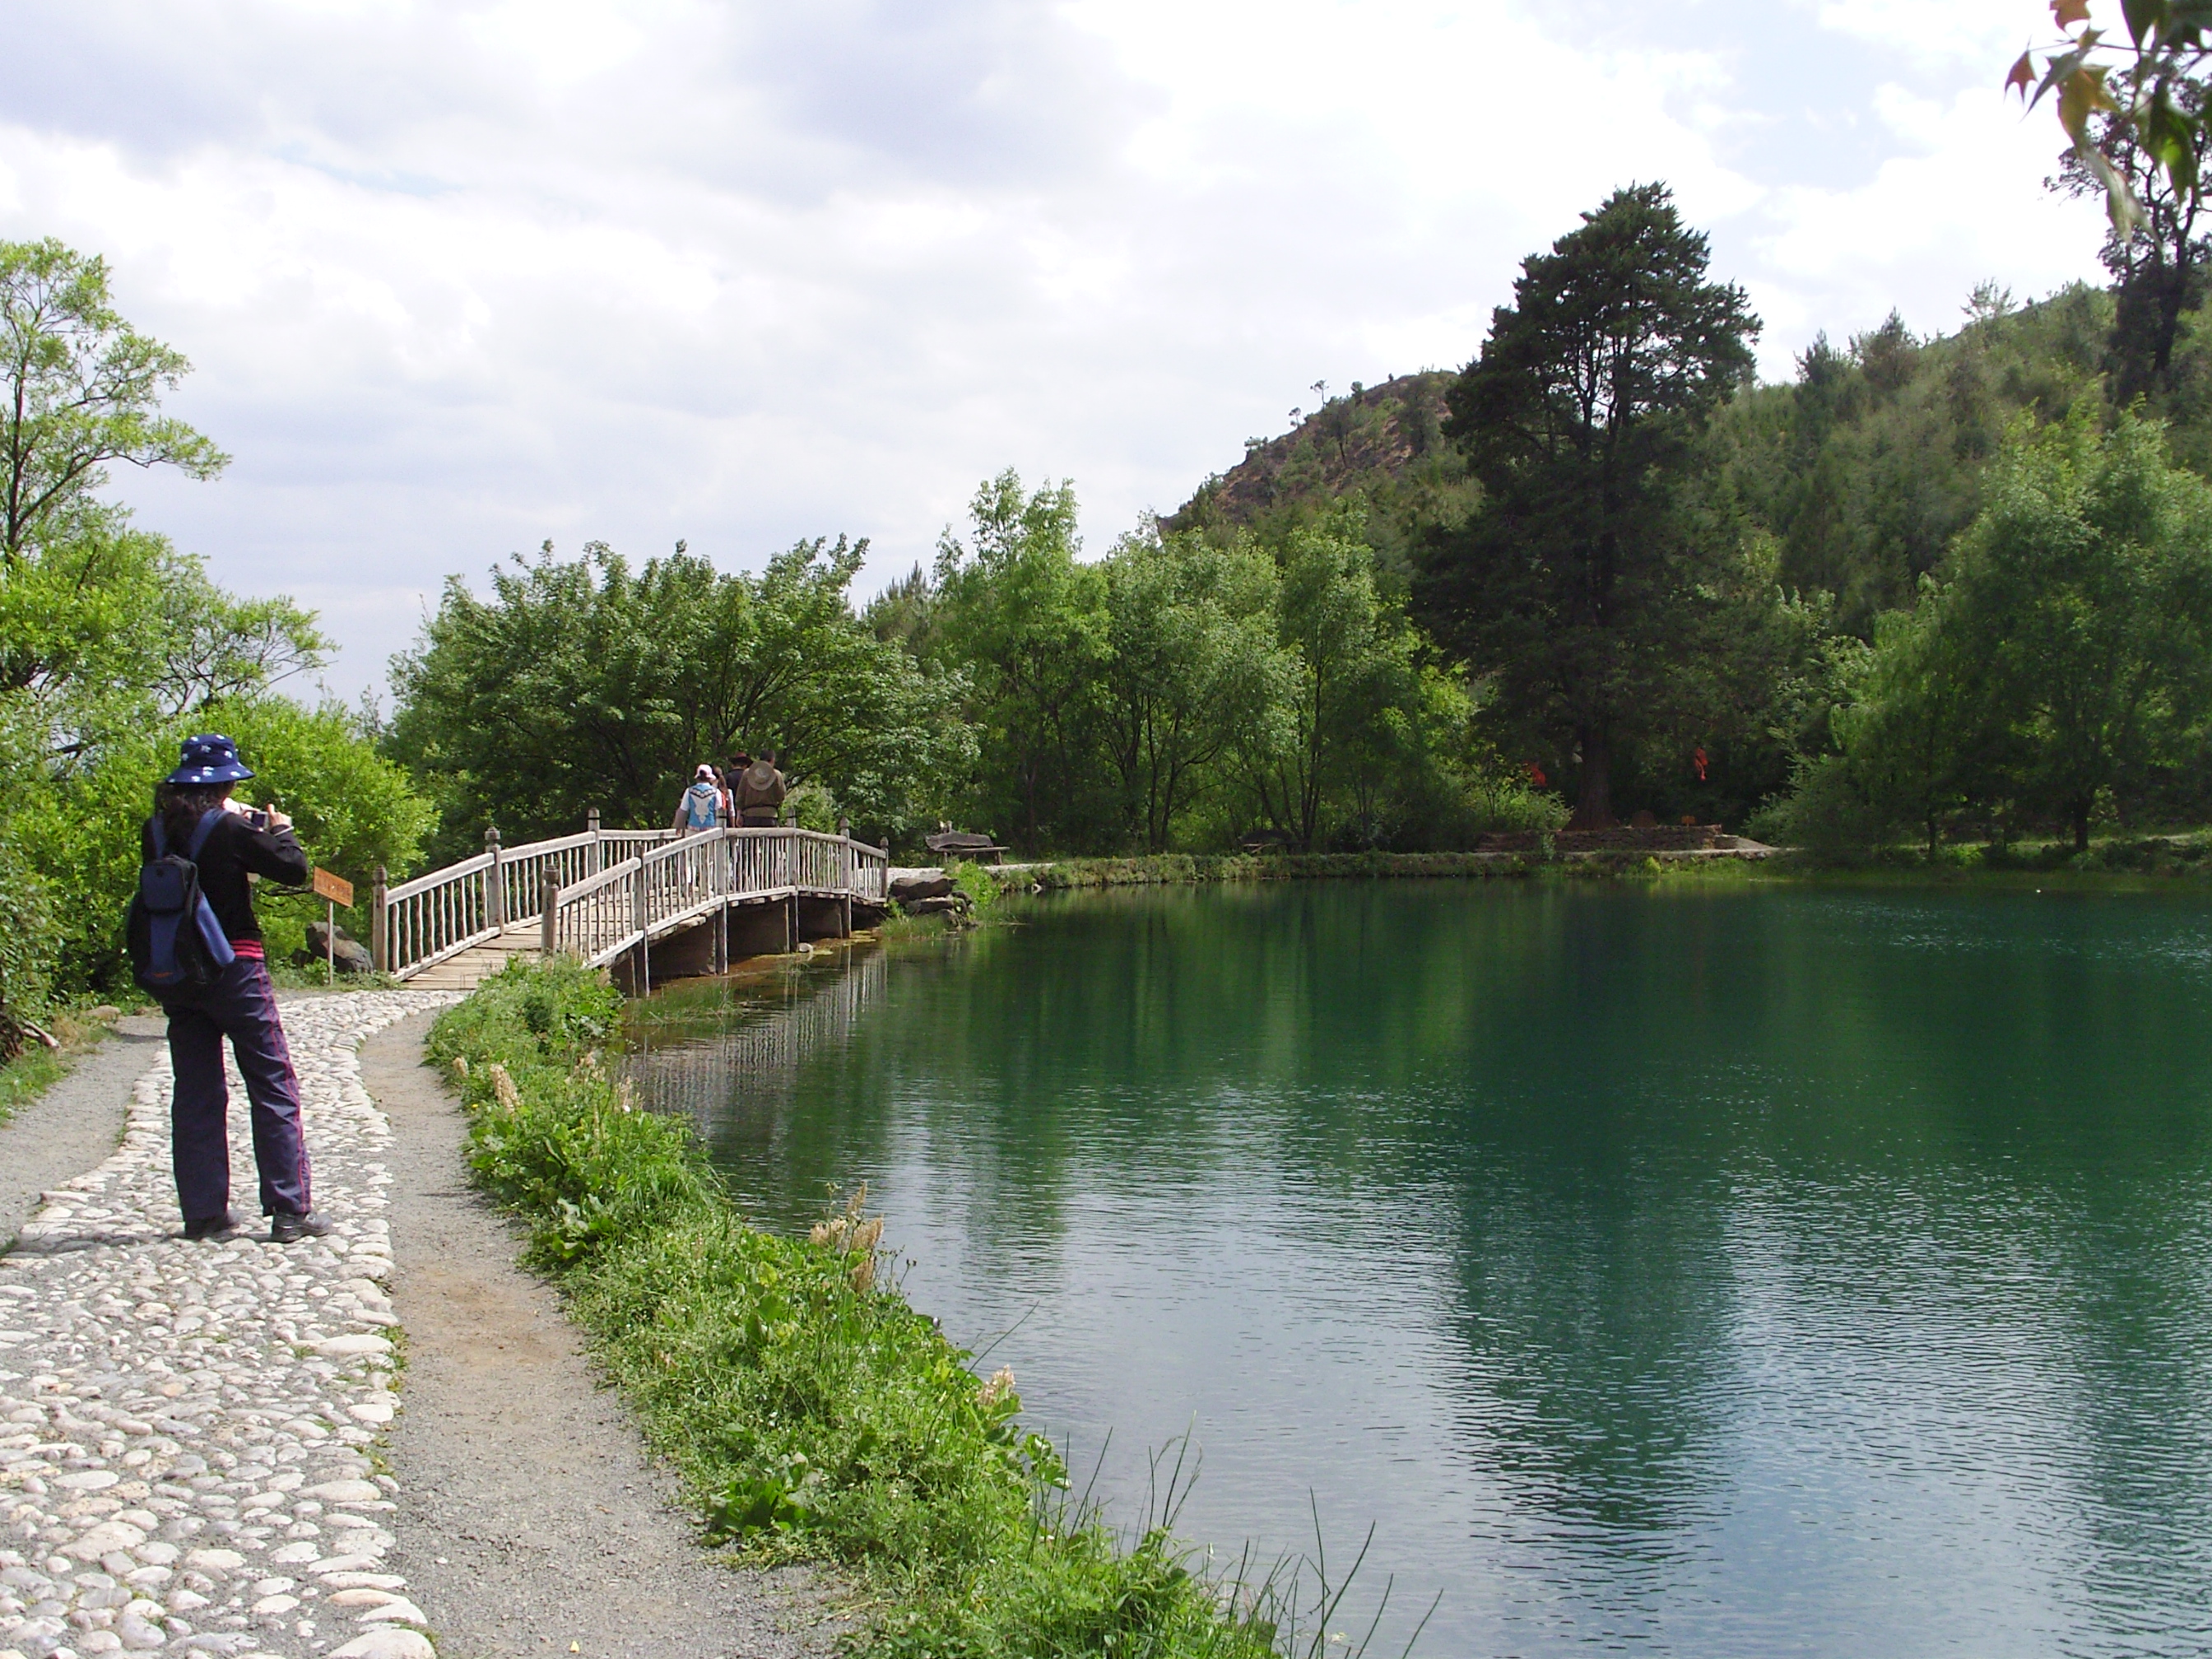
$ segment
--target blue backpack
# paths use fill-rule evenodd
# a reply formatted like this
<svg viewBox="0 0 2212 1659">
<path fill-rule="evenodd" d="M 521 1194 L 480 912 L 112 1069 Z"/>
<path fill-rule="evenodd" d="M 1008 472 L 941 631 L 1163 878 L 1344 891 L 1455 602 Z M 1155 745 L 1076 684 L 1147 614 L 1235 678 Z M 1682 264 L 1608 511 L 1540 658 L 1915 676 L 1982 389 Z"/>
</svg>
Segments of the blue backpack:
<svg viewBox="0 0 2212 1659">
<path fill-rule="evenodd" d="M 702 781 L 693 783 L 686 792 L 684 801 L 688 827 L 695 830 L 710 829 L 717 824 L 721 798 L 720 792 L 710 784 Z"/>
<path fill-rule="evenodd" d="M 131 907 L 126 932 L 137 983 L 163 1001 L 204 991 L 235 956 L 201 887 L 197 860 L 224 811 L 217 808 L 202 815 L 184 856 L 170 851 L 161 818 L 157 815 L 151 824 L 155 857 L 142 865 L 138 890 Z"/>
</svg>

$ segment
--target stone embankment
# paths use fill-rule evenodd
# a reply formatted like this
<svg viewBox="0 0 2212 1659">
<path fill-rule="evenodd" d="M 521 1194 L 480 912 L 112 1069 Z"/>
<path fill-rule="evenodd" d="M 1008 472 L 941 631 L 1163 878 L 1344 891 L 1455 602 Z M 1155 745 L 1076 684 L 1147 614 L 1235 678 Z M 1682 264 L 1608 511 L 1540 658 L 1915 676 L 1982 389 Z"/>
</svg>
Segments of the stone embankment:
<svg viewBox="0 0 2212 1659">
<path fill-rule="evenodd" d="M 285 1008 L 313 1152 L 316 1201 L 337 1223 L 331 1237 L 281 1248 L 244 1232 L 227 1242 L 187 1243 L 180 1236 L 167 1158 L 168 1072 L 161 1063 L 137 1083 L 120 1149 L 96 1168 L 52 1192 L 0 1267 L 0 1659 L 136 1651 L 337 1659 L 417 1659 L 434 1651 L 405 1580 L 386 1568 L 398 1490 L 374 1449 L 392 1414 L 397 1351 L 386 1284 L 393 1261 L 386 1219 L 389 1126 L 363 1089 L 354 1048 L 371 1030 L 452 1000 L 437 993 L 387 992 L 301 1000 Z M 256 1211 L 243 1090 L 233 1076 L 234 1206 L 249 1220 Z"/>
</svg>

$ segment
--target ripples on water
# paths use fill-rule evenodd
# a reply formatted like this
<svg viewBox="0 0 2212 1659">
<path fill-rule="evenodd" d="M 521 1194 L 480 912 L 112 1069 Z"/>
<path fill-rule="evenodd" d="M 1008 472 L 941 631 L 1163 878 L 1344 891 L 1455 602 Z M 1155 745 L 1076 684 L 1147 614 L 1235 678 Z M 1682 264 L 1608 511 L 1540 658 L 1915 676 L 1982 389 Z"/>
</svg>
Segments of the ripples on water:
<svg viewBox="0 0 2212 1659">
<path fill-rule="evenodd" d="M 745 1199 L 771 1224 L 804 1223 L 830 1182 L 868 1178 L 911 1258 L 908 1291 L 956 1337 L 1015 1365 L 1030 1417 L 1093 1455 L 1112 1431 L 1103 1487 L 1123 1514 L 1145 1497 L 1144 1449 L 1194 1429 L 1206 1463 L 1183 1531 L 1265 1553 L 1307 1546 L 1310 1494 L 1340 1556 L 1376 1522 L 1373 1583 L 1396 1574 L 1395 1607 L 1444 1595 L 1425 1654 L 2198 1654 L 2212 1649 L 2212 1299 L 2206 1281 L 2212 1206 L 2212 912 L 2193 901 L 2069 896 L 1596 890 L 1401 883 L 1116 896 L 1040 907 L 1024 926 L 750 1000 L 708 1035 L 640 1056 L 650 1098 L 692 1116 Z"/>
</svg>

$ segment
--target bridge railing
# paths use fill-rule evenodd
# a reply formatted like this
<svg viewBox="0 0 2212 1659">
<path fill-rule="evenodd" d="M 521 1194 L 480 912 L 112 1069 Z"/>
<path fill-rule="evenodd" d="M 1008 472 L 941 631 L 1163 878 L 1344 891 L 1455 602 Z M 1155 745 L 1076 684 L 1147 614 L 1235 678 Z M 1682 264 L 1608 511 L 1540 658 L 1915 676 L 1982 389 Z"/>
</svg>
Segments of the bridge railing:
<svg viewBox="0 0 2212 1659">
<path fill-rule="evenodd" d="M 680 838 L 673 830 L 601 830 L 593 814 L 592 827 L 581 834 L 503 848 L 495 830 L 487 832 L 486 853 L 389 889 L 380 878 L 372 903 L 372 950 L 379 969 L 405 980 L 516 927 L 535 921 L 541 930 L 541 948 L 601 964 L 692 917 L 734 899 L 805 892 L 883 902 L 887 896 L 889 850 L 854 842 L 848 836 L 788 828 L 737 829 Z"/>
<path fill-rule="evenodd" d="M 404 979 L 498 934 L 501 925 L 494 922 L 495 857 L 489 852 L 387 890 L 380 880 L 372 903 L 372 953 L 378 968 Z"/>
</svg>

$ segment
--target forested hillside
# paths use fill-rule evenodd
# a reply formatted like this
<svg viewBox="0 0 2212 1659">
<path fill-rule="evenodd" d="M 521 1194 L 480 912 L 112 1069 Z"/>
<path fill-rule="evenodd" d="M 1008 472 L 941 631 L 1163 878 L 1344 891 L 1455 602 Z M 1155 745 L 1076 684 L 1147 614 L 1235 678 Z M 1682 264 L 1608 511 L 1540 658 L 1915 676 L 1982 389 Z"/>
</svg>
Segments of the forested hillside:
<svg viewBox="0 0 2212 1659">
<path fill-rule="evenodd" d="M 489 817 L 516 834 L 570 822 L 596 794 L 608 811 L 652 818 L 698 759 L 773 747 L 806 787 L 810 811 L 909 846 L 939 819 L 992 831 L 1026 853 L 1153 851 L 1270 843 L 1313 849 L 1462 848 L 1487 831 L 1683 816 L 1825 843 L 1960 834 L 2086 833 L 2091 821 L 2203 816 L 2195 758 L 2203 735 L 2194 471 L 2212 457 L 2212 359 L 2190 313 L 2149 392 L 2118 409 L 2114 297 L 2084 285 L 2024 305 L 1992 286 L 1965 297 L 1955 331 L 1917 338 L 1899 320 L 1804 351 L 1790 381 L 1759 385 L 1747 369 L 1757 324 L 1660 189 L 1620 193 L 1542 256 L 1465 369 L 1402 375 L 1332 397 L 1201 485 L 1176 514 L 1086 552 L 1072 483 L 992 479 L 932 560 L 857 609 L 845 599 L 859 553 L 809 543 L 755 576 L 722 574 L 684 551 L 633 567 L 604 549 L 500 574 L 488 599 L 457 585 L 401 670 L 391 749 L 446 811 L 445 848 L 471 847 Z M 1996 515 L 2042 490 L 2049 535 L 2094 545 L 2132 570 L 1980 570 L 1964 557 L 2008 558 Z M 2127 627 L 2081 662 L 2019 596 L 2031 580 L 2043 599 L 2110 617 L 2159 605 L 2156 660 L 2126 658 Z M 1705 355 L 1654 373 L 1628 359 L 1580 389 L 1543 379 L 1593 355 L 1574 331 L 1610 331 L 1664 364 L 1672 326 Z M 1678 272 L 1677 314 L 1624 319 L 1603 274 L 1623 258 Z M 2167 506 L 2133 528 L 2100 526 L 2095 483 L 2117 467 Z M 2128 688 L 2100 722 L 2079 704 L 2100 674 Z M 1946 750 L 1898 754 L 1905 731 L 1942 732 Z M 2063 682 L 2077 704 L 2057 710 L 2045 691 Z"/>
<path fill-rule="evenodd" d="M 1248 438 L 1244 459 L 1202 483 L 1181 509 L 1161 523 L 1166 533 L 1237 526 L 1265 535 L 1316 515 L 1330 501 L 1356 494 L 1367 511 L 1366 540 L 1387 567 L 1406 569 L 1414 538 L 1424 526 L 1462 521 L 1479 495 L 1468 485 L 1464 456 L 1443 435 L 1449 391 L 1457 376 L 1449 371 L 1425 370 L 1369 387 L 1355 381 L 1347 395 L 1328 397 L 1325 382 L 1312 388 L 1323 400 L 1311 414 L 1293 409 L 1291 429 L 1274 438 Z"/>
</svg>

